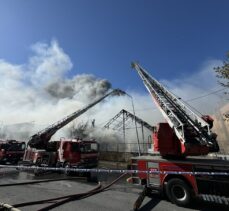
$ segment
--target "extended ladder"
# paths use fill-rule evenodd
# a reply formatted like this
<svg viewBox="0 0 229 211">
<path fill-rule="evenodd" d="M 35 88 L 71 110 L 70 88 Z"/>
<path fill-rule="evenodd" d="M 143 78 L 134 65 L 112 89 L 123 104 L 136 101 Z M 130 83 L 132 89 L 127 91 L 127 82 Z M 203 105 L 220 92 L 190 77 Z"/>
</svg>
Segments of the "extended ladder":
<svg viewBox="0 0 229 211">
<path fill-rule="evenodd" d="M 138 64 L 136 63 L 132 63 L 132 67 L 136 69 L 143 82 L 162 114 L 167 121 L 171 128 L 173 128 L 177 136 L 182 143 L 193 143 L 193 142 L 208 146 L 213 151 L 219 151 L 218 145 L 215 139 L 216 137 L 210 130 L 208 123 L 193 111 L 178 98 L 174 94 L 169 91 L 160 83 Z"/>
</svg>

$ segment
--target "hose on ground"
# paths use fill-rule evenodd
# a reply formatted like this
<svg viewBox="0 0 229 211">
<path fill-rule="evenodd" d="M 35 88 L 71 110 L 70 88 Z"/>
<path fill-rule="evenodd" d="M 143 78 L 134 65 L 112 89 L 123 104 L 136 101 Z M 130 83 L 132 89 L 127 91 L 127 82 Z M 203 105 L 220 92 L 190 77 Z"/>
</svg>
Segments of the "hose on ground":
<svg viewBox="0 0 229 211">
<path fill-rule="evenodd" d="M 49 182 L 59 181 L 66 180 L 73 180 L 84 179 L 86 178 L 78 177 L 70 177 L 68 178 L 54 179 L 50 179 L 34 181 L 26 182 L 16 183 L 12 183 L 0 184 L 0 187 L 15 186 L 25 185 L 34 184 Z M 15 207 L 17 206 L 7 204 L 2 202 L 0 202 L 0 210 L 6 210 L 17 211 L 21 211 Z M 26 203 L 22 203 L 25 204 L 26 207 Z"/>
<path fill-rule="evenodd" d="M 35 201 L 22 203 L 13 205 L 15 207 L 22 207 L 32 205 L 41 204 L 51 202 L 53 202 L 57 200 L 69 198 L 69 197 L 80 196 L 88 193 L 89 192 L 91 192 L 89 191 L 87 192 L 85 193 L 73 194 L 65 196 L 53 198 L 42 200 Z M 92 191 L 94 191 L 100 188 L 101 188 L 101 184 L 99 183 L 95 188 L 91 190 Z"/>
<path fill-rule="evenodd" d="M 36 201 L 27 202 L 18 204 L 11 205 L 14 207 L 21 207 L 39 204 L 50 203 L 54 203 L 38 210 L 39 211 L 46 211 L 54 208 L 64 204 L 68 202 L 85 198 L 101 192 L 107 189 L 126 175 L 128 173 L 125 173 L 121 175 L 116 179 L 109 184 L 104 187 L 102 187 L 100 181 L 99 183 L 95 188 L 89 191 L 82 193 L 75 194 L 59 197 L 42 200 Z M 30 182 L 26 184 L 35 184 Z M 20 183 L 15 183 L 18 184 Z M 56 201 L 59 200 L 61 201 Z M 48 181 L 47 179 L 46 181 Z M 52 179 L 51 181 L 53 181 Z M 21 182 L 20 184 L 22 184 Z"/>
<path fill-rule="evenodd" d="M 7 210 L 5 209 L 12 211 L 20 211 L 20 210 L 16 208 L 11 205 L 4 203 L 0 202 L 0 210 Z"/>
<path fill-rule="evenodd" d="M 55 179 L 51 179 L 41 180 L 26 182 L 16 183 L 12 183 L 0 184 L 0 187 L 13 186 L 18 186 L 22 185 L 35 184 L 39 183 L 52 182 L 66 180 L 76 180 L 80 179 L 85 180 L 85 178 L 81 177 L 70 177 L 72 178 L 67 178 Z"/>
<path fill-rule="evenodd" d="M 64 204 L 71 201 L 78 200 L 89 197 L 93 195 L 97 194 L 109 188 L 110 187 L 126 175 L 128 173 L 125 173 L 121 175 L 116 179 L 109 184 L 104 187 L 101 187 L 100 189 L 89 191 L 83 194 L 76 194 L 75 196 L 69 197 L 61 201 L 57 202 L 53 204 L 38 210 L 39 211 L 47 211 L 54 208 Z"/>
</svg>

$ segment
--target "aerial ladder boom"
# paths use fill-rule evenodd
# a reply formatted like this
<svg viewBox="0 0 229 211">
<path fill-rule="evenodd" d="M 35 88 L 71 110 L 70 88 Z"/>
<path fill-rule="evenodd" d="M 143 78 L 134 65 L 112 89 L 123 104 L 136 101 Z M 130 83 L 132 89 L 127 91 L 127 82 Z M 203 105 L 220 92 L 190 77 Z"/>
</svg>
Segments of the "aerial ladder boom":
<svg viewBox="0 0 229 211">
<path fill-rule="evenodd" d="M 177 137 L 183 145 L 187 147 L 193 145 L 197 145 L 204 146 L 208 148 L 210 152 L 215 152 L 219 151 L 219 147 L 216 140 L 216 134 L 212 133 L 210 129 L 212 125 L 212 119 L 208 116 L 200 116 L 190 108 L 176 96 L 168 90 L 137 63 L 132 63 L 132 67 L 136 70 L 153 99 L 156 105 L 161 112 L 163 116 L 174 131 Z"/>
<path fill-rule="evenodd" d="M 78 117 L 97 104 L 103 100 L 107 97 L 111 95 L 122 95 L 126 93 L 119 89 L 114 89 L 114 90 L 108 93 L 102 97 L 98 99 L 81 109 L 80 109 L 59 121 L 58 121 L 55 123 L 40 131 L 32 136 L 28 142 L 28 146 L 32 147 L 30 148 L 42 149 L 46 149 L 48 143 L 52 136 L 60 129 Z"/>
</svg>

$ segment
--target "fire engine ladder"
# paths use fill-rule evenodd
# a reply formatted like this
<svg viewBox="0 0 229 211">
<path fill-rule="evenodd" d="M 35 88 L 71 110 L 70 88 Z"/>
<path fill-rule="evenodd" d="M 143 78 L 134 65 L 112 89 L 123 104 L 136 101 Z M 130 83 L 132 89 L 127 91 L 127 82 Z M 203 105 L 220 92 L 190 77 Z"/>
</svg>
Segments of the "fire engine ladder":
<svg viewBox="0 0 229 211">
<path fill-rule="evenodd" d="M 177 136 L 182 143 L 196 142 L 202 145 L 205 145 L 211 148 L 213 148 L 212 151 L 218 151 L 218 146 L 215 139 L 216 138 L 211 132 L 208 123 L 205 121 L 193 111 L 178 98 L 170 92 L 137 63 L 132 63 L 132 67 L 136 70 L 143 81 L 144 84 L 147 89 L 164 117 L 167 121 L 171 128 L 173 128 Z"/>
<path fill-rule="evenodd" d="M 123 95 L 126 93 L 119 89 L 114 89 L 114 90 L 110 92 L 102 97 L 96 100 L 90 104 L 81 109 L 80 109 L 59 121 L 58 121 L 55 123 L 40 131 L 31 137 L 28 143 L 28 146 L 35 148 L 39 148 L 40 149 L 45 148 L 46 145 L 51 138 L 58 130 L 66 125 L 75 119 L 100 102 L 107 97 L 111 95 Z"/>
</svg>

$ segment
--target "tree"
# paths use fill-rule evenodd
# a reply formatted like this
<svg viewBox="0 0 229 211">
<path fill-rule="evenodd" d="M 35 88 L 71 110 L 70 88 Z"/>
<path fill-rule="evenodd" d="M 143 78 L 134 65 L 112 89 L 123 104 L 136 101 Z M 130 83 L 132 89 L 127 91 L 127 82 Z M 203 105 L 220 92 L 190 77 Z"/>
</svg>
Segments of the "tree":
<svg viewBox="0 0 229 211">
<path fill-rule="evenodd" d="M 215 68 L 214 69 L 217 74 L 217 76 L 220 80 L 219 83 L 224 87 L 228 87 L 229 89 L 229 51 L 227 54 L 227 57 L 225 61 L 223 61 L 223 65 L 221 66 L 219 66 Z M 226 112 L 223 116 L 225 121 L 229 121 L 229 112 Z M 228 94 L 228 92 L 224 92 L 227 94 Z"/>
<path fill-rule="evenodd" d="M 214 68 L 216 73 L 217 73 L 217 77 L 221 80 L 219 82 L 222 86 L 227 87 L 229 88 L 229 51 L 227 54 L 227 57 L 225 61 L 224 61 L 222 66 L 217 66 L 219 67 Z"/>
</svg>

